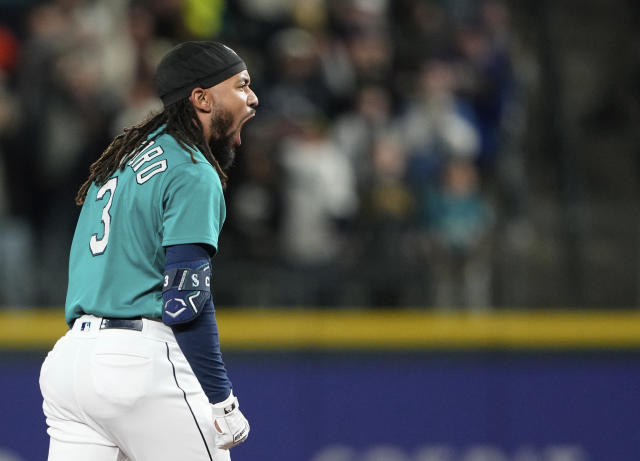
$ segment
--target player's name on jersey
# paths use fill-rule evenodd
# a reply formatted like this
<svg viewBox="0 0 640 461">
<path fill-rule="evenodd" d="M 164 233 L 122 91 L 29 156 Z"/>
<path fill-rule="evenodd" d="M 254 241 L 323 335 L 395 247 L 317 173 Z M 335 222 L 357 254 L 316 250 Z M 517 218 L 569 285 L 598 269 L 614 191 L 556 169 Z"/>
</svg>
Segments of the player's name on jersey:
<svg viewBox="0 0 640 461">
<path fill-rule="evenodd" d="M 166 159 L 155 160 L 164 153 L 162 147 L 158 145 L 152 148 L 156 141 L 152 141 L 147 144 L 143 150 L 137 154 L 126 164 L 131 167 L 136 176 L 136 180 L 138 184 L 143 184 L 149 180 L 154 176 L 167 170 L 168 166 Z"/>
</svg>

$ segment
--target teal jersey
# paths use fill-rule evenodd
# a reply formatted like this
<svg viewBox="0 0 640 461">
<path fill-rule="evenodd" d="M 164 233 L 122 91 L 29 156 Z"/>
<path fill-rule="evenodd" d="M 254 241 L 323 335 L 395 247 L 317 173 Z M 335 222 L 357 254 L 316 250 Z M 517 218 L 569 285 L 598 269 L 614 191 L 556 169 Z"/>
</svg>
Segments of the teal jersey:
<svg viewBox="0 0 640 461">
<path fill-rule="evenodd" d="M 189 152 L 182 148 L 172 136 L 164 133 L 128 161 L 123 171 L 118 170 L 103 186 L 92 185 L 89 189 L 78 220 L 70 251 L 68 288 L 64 315 L 68 324 L 83 314 L 121 318 L 138 317 L 161 318 L 162 299 L 162 285 L 165 262 L 164 247 L 177 244 L 204 243 L 217 249 L 219 234 L 227 213 L 221 183 L 216 171 L 199 151 L 193 152 L 197 163 L 193 163 Z"/>
</svg>

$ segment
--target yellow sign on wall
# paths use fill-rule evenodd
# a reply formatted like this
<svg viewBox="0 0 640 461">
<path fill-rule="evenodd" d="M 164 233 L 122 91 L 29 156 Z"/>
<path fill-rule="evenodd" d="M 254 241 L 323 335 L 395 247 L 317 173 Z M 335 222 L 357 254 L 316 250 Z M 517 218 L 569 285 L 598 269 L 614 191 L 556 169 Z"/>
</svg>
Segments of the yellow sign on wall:
<svg viewBox="0 0 640 461">
<path fill-rule="evenodd" d="M 523 349 L 539 350 L 568 349 L 640 349 L 640 311 L 519 311 L 503 310 L 478 313 L 460 312 L 442 312 L 430 310 L 379 310 L 253 309 L 226 308 L 217 310 L 217 319 L 224 350 L 371 349 L 397 350 L 422 349 Z M 67 330 L 62 309 L 21 310 L 0 311 L 0 348 L 49 348 Z"/>
</svg>

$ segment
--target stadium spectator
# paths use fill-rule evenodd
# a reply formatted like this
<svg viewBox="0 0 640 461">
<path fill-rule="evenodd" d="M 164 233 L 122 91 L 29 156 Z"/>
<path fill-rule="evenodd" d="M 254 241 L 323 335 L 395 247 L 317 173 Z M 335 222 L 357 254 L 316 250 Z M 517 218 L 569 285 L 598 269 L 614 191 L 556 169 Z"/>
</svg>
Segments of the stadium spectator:
<svg viewBox="0 0 640 461">
<path fill-rule="evenodd" d="M 476 309 L 489 307 L 491 303 L 491 285 L 492 273 L 490 261 L 490 240 L 494 217 L 490 203 L 480 192 L 478 171 L 472 159 L 453 158 L 448 160 L 443 170 L 442 181 L 427 197 L 427 204 L 422 217 L 431 250 L 428 262 L 434 277 L 433 286 L 435 290 L 434 306 L 444 308 L 464 307 Z"/>
<path fill-rule="evenodd" d="M 469 111 L 463 101 L 456 97 L 456 76 L 451 62 L 441 59 L 429 59 L 423 66 L 418 75 L 418 82 L 415 96 L 409 103 L 406 111 L 399 120 L 398 129 L 406 146 L 408 158 L 407 179 L 414 190 L 418 201 L 418 207 L 422 207 L 421 199 L 425 190 L 429 190 L 441 175 L 443 164 L 455 157 L 475 160 L 479 152 L 480 146 L 479 136 L 469 116 Z"/>
<path fill-rule="evenodd" d="M 280 229 L 280 247 L 285 261 L 291 269 L 290 276 L 298 280 L 289 284 L 288 294 L 294 304 L 305 303 L 307 299 L 312 299 L 321 304 L 331 304 L 336 301 L 336 283 L 339 279 L 340 259 L 346 249 L 343 228 L 354 216 L 357 209 L 357 199 L 353 169 L 345 155 L 329 137 L 325 121 L 320 118 L 309 117 L 298 121 L 289 135 L 282 140 L 279 151 L 280 164 L 282 172 L 281 180 L 282 194 L 282 223 Z M 304 295 L 296 300 L 295 295 Z M 310 292 L 304 294 L 306 286 Z"/>
</svg>

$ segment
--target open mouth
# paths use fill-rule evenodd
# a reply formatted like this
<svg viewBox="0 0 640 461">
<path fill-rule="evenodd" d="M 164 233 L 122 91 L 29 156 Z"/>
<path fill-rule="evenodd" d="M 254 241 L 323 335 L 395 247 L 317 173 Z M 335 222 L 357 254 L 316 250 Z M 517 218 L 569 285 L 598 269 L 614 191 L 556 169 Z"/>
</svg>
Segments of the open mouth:
<svg viewBox="0 0 640 461">
<path fill-rule="evenodd" d="M 255 116 L 255 111 L 252 111 L 246 118 L 241 121 L 237 129 L 234 134 L 233 140 L 233 144 L 236 148 L 240 146 L 242 142 L 241 135 L 242 128 L 247 121 Z"/>
</svg>

